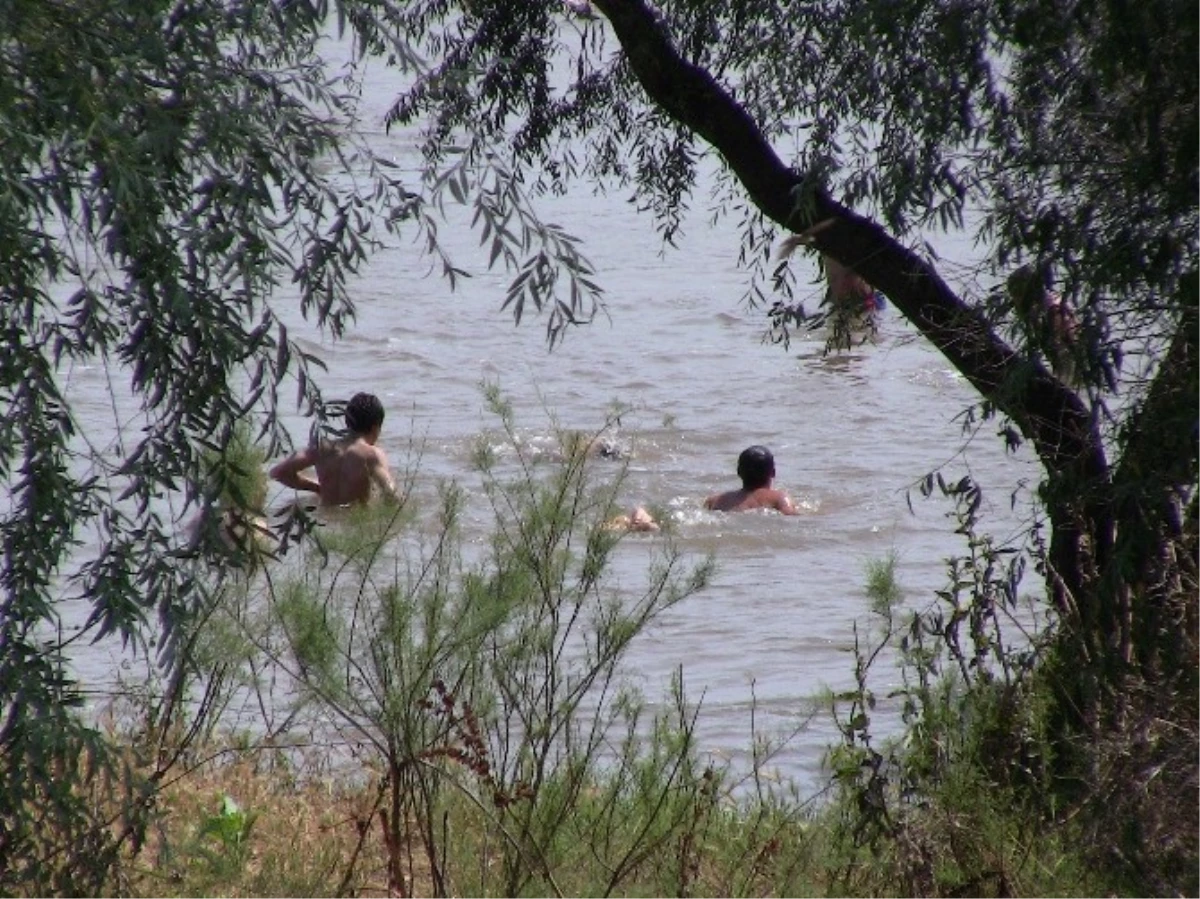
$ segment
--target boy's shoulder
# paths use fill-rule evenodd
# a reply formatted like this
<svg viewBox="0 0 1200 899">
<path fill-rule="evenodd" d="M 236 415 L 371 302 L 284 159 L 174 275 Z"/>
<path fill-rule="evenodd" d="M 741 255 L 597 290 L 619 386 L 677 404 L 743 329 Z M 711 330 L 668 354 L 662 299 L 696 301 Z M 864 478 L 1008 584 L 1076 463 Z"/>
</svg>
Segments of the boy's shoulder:
<svg viewBox="0 0 1200 899">
<path fill-rule="evenodd" d="M 759 488 L 764 491 L 761 500 L 762 507 L 769 507 L 785 514 L 796 514 L 796 508 L 789 495 L 786 491 L 775 488 Z"/>
</svg>

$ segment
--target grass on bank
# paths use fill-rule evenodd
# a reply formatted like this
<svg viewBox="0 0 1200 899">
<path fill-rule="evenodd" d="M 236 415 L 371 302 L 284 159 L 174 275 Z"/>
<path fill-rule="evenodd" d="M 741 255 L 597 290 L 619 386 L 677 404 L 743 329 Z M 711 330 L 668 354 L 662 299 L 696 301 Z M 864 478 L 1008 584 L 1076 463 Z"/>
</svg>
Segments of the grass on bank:
<svg viewBox="0 0 1200 899">
<path fill-rule="evenodd" d="M 769 796 L 732 798 L 716 772 L 701 771 L 696 779 L 671 785 L 671 773 L 646 760 L 635 783 L 600 780 L 575 794 L 545 855 L 551 860 L 516 896 L 827 896 L 831 895 L 1022 896 L 1130 895 L 1089 865 L 1086 849 L 1074 842 L 1082 831 L 1069 825 L 1048 828 L 990 785 L 967 778 L 949 783 L 898 819 L 887 838 L 855 828 L 871 816 L 837 798 L 815 810 L 780 792 Z M 306 774 L 292 762 L 280 763 L 274 752 L 242 748 L 223 753 L 161 791 L 157 830 L 128 870 L 127 893 L 136 896 L 265 896 L 508 895 L 504 848 L 497 839 L 495 798 L 468 787 L 447 792 L 432 821 L 443 832 L 440 889 L 417 836 L 398 846 L 391 844 L 379 805 L 382 784 L 327 772 Z M 232 798 L 238 823 L 228 828 L 215 823 L 226 811 Z M 461 777 L 453 764 L 444 766 L 447 779 Z M 404 876 L 395 877 L 398 850 Z"/>
<path fill-rule="evenodd" d="M 1044 704 L 1045 645 L 1003 638 L 1017 576 L 975 524 L 972 498 L 964 497 L 967 555 L 950 563 L 950 587 L 917 612 L 904 610 L 893 559 L 871 563 L 865 577 L 873 624 L 856 633 L 854 688 L 829 700 L 841 737 L 828 753 L 829 788 L 819 802 L 703 762 L 695 742 L 697 715 L 678 678 L 664 710 L 656 715 L 622 680 L 620 664 L 630 643 L 666 610 L 707 586 L 711 562 L 683 560 L 666 536 L 641 588 L 610 590 L 604 575 L 623 534 L 605 526 L 617 504 L 620 476 L 598 483 L 588 475 L 587 439 L 565 433 L 557 459 L 524 455 L 503 402 L 493 396 L 510 452 L 480 451 L 478 461 L 497 526 L 470 563 L 461 553 L 461 492 L 449 485 L 433 510 L 417 510 L 407 501 L 347 517 L 337 529 L 304 529 L 284 565 L 262 559 L 229 568 L 186 631 L 186 676 L 141 684 L 128 711 L 105 736 L 113 764 L 101 783 L 67 743 L 29 742 L 29 763 L 58 772 L 56 794 L 28 800 L 26 820 L 0 826 L 0 886 L 10 894 L 232 895 L 569 895 L 788 896 L 819 895 L 1032 896 L 1196 893 L 1196 720 L 1179 717 L 1166 697 L 1145 697 L 1144 714 L 1097 752 L 1096 775 L 1076 801 L 1061 802 Z M 880 702 L 902 709 L 903 733 L 885 741 L 871 730 Z M 898 662 L 900 685 L 877 697 L 872 674 L 886 659 Z"/>
<path fill-rule="evenodd" d="M 421 764 L 439 785 L 432 802 L 403 804 L 407 818 L 398 829 L 386 814 L 395 776 L 369 752 L 352 756 L 356 764 L 331 767 L 328 746 L 300 745 L 264 747 L 241 743 L 189 748 L 187 772 L 160 792 L 158 828 L 127 874 L 131 895 L 642 895 L 715 896 L 894 895 L 1063 896 L 1136 894 L 1136 889 L 1095 862 L 1101 848 L 1071 815 L 1049 820 L 1020 787 L 996 779 L 988 733 L 1001 724 L 1029 726 L 1032 719 L 992 704 L 989 690 L 962 691 L 918 678 L 907 698 L 920 707 L 905 738 L 876 744 L 869 738 L 869 712 L 874 706 L 865 678 L 857 697 L 842 697 L 844 740 L 829 753 L 832 788 L 822 803 L 811 803 L 781 787 L 743 789 L 725 771 L 698 764 L 692 736 L 695 720 L 677 684 L 674 713 L 647 727 L 630 726 L 613 753 L 579 766 L 577 757 L 552 766 L 536 790 L 499 786 L 489 767 L 490 749 L 473 740 L 478 728 L 461 717 L 457 728 L 441 731 L 440 751 L 427 752 Z M 889 639 L 901 630 L 894 558 L 869 565 L 866 591 Z M 858 656 L 864 674 L 881 643 L 867 643 Z M 929 667 L 934 650 L 913 647 L 913 657 Z M 429 782 L 408 781 L 413 789 L 429 789 Z"/>
</svg>

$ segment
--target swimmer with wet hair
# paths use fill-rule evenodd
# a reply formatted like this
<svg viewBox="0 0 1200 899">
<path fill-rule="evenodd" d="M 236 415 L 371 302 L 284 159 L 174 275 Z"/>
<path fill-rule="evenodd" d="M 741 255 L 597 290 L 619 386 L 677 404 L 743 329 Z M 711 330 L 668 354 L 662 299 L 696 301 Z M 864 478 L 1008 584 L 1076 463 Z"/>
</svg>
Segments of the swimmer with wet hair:
<svg viewBox="0 0 1200 899">
<path fill-rule="evenodd" d="M 786 515 L 795 515 L 799 513 L 787 494 L 771 486 L 776 472 L 773 455 L 765 446 L 753 445 L 744 450 L 738 457 L 737 473 L 742 482 L 742 488 L 710 496 L 703 502 L 707 510 L 728 512 L 761 509 L 772 509 Z"/>
<path fill-rule="evenodd" d="M 347 428 L 352 434 L 366 436 L 376 428 L 381 428 L 385 417 L 385 412 L 380 400 L 373 394 L 359 392 L 352 397 L 345 407 L 344 418 Z"/>
<path fill-rule="evenodd" d="M 318 493 L 321 506 L 336 506 L 368 502 L 374 485 L 386 496 L 396 497 L 397 492 L 384 451 L 376 445 L 380 435 L 384 418 L 384 410 L 377 396 L 359 392 L 347 403 L 344 417 L 349 434 L 336 441 L 320 440 L 282 461 L 271 469 L 270 477 L 293 489 Z M 301 472 L 310 467 L 315 468 L 316 480 Z"/>
</svg>

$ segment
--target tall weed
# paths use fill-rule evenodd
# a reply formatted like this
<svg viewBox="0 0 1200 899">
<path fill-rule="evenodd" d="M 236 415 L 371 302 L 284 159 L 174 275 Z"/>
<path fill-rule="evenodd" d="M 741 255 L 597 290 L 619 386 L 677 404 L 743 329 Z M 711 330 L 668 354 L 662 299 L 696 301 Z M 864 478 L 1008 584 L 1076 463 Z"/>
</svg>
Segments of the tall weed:
<svg viewBox="0 0 1200 899">
<path fill-rule="evenodd" d="M 834 876 L 839 888 L 851 893 L 883 891 L 911 895 L 983 895 L 1050 894 L 1088 881 L 1064 835 L 1053 828 L 1040 797 L 1050 796 L 1048 759 L 1052 745 L 1042 711 L 1045 695 L 1036 675 L 1045 650 L 1045 632 L 1031 631 L 1021 612 L 1020 584 L 1025 564 L 1022 553 L 997 546 L 977 529 L 980 491 L 968 478 L 950 486 L 938 480 L 941 490 L 955 501 L 957 526 L 967 545 L 965 554 L 948 562 L 948 583 L 932 604 L 918 611 L 903 611 L 894 558 L 872 566 L 867 579 L 875 628 L 855 635 L 855 688 L 834 699 L 833 711 L 842 739 L 827 757 L 837 788 L 837 801 L 830 812 L 834 845 L 843 859 Z M 897 661 L 901 684 L 882 698 L 874 693 L 872 671 L 884 659 Z M 881 703 L 898 712 L 903 725 L 899 737 L 876 739 L 872 723 Z"/>
</svg>

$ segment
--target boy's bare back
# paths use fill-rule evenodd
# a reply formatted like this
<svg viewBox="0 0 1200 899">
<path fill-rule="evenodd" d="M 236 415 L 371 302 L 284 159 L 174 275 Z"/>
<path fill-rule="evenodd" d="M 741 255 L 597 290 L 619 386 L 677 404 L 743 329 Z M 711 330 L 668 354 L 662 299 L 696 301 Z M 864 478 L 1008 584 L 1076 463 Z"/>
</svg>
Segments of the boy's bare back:
<svg viewBox="0 0 1200 899">
<path fill-rule="evenodd" d="M 796 510 L 789 497 L 782 491 L 767 487 L 761 487 L 753 490 L 737 489 L 708 497 L 704 504 L 707 510 L 728 512 L 737 511 L 748 511 L 763 508 L 775 510 L 787 515 L 796 514 Z"/>
<path fill-rule="evenodd" d="M 318 446 L 315 468 L 320 486 L 320 501 L 323 507 L 367 502 L 371 496 L 372 484 L 378 485 L 386 495 L 395 491 L 384 451 L 360 438 L 356 437 L 336 442 L 324 441 Z"/>
<path fill-rule="evenodd" d="M 271 477 L 288 487 L 317 493 L 322 506 L 338 506 L 355 503 L 366 503 L 371 497 L 372 485 L 377 485 L 386 496 L 397 496 L 385 453 L 376 444 L 380 435 L 384 414 L 382 407 L 377 398 L 370 394 L 358 393 L 347 403 L 346 418 L 349 434 L 338 441 L 321 440 L 285 459 L 271 470 Z M 315 468 L 317 480 L 303 473 L 307 468 Z"/>
</svg>

